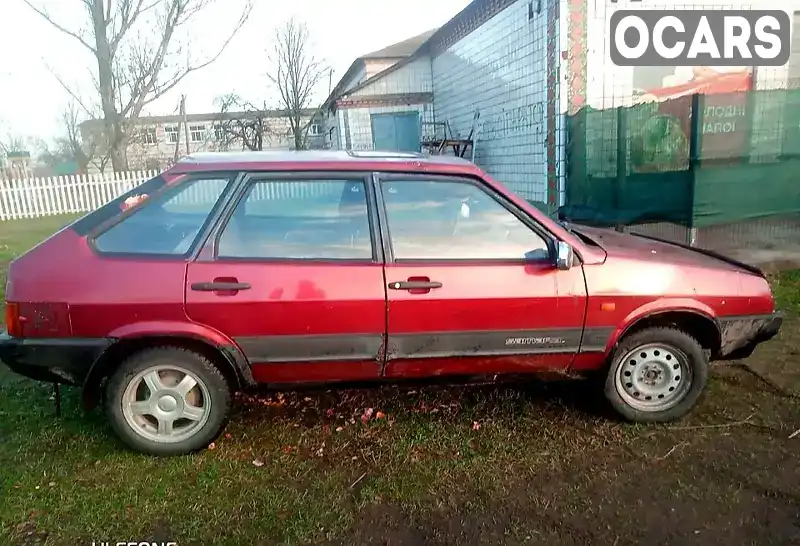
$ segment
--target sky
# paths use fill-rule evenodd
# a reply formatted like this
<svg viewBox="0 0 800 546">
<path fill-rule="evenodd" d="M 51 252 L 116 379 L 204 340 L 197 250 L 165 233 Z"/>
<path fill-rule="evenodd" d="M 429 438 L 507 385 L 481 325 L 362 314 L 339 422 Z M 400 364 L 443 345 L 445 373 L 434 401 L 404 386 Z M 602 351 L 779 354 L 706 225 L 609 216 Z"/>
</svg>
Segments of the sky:
<svg viewBox="0 0 800 546">
<path fill-rule="evenodd" d="M 331 68 L 333 86 L 337 83 L 355 58 L 442 25 L 467 5 L 470 0 L 253 0 L 254 7 L 248 21 L 237 33 L 221 57 L 213 64 L 188 76 L 171 92 L 149 106 L 145 113 L 152 115 L 176 113 L 180 95 L 185 93 L 188 113 L 215 111 L 214 99 L 233 91 L 252 101 L 276 103 L 274 91 L 265 75 L 269 66 L 267 55 L 276 29 L 290 17 L 306 24 L 309 30 L 311 51 Z M 49 141 L 60 135 L 62 128 L 59 118 L 71 98 L 59 83 L 54 73 L 86 100 L 96 100 L 92 72 L 96 62 L 92 54 L 73 38 L 59 32 L 20 0 L 0 0 L 0 52 L 0 137 L 37 137 Z M 236 23 L 245 0 L 219 0 L 193 20 L 186 41 L 194 58 L 201 58 L 216 50 Z M 35 5 L 45 8 L 61 25 L 77 32 L 88 27 L 82 0 L 31 0 Z M 322 98 L 327 95 L 328 82 L 326 77 L 317 95 Z"/>
</svg>

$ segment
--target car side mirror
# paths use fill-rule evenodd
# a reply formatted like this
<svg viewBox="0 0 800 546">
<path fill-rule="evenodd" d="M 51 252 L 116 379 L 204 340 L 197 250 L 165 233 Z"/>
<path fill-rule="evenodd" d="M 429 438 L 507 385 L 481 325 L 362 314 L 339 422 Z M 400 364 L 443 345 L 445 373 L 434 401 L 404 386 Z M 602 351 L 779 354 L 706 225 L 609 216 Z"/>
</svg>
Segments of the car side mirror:
<svg viewBox="0 0 800 546">
<path fill-rule="evenodd" d="M 573 263 L 574 255 L 572 246 L 568 243 L 561 241 L 557 242 L 556 262 L 557 270 L 569 270 Z"/>
</svg>

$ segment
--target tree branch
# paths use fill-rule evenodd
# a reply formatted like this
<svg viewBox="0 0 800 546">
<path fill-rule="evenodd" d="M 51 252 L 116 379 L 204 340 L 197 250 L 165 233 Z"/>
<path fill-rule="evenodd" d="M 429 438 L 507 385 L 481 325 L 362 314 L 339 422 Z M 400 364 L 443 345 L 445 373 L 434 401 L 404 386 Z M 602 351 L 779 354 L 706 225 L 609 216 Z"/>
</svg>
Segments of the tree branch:
<svg viewBox="0 0 800 546">
<path fill-rule="evenodd" d="M 93 110 L 86 106 L 79 96 L 69 87 L 48 63 L 43 59 L 45 65 L 48 70 L 58 82 L 61 86 L 70 96 L 85 112 L 89 117 L 94 117 L 95 113 Z"/>
<path fill-rule="evenodd" d="M 24 3 L 48 22 L 49 24 L 63 33 L 74 38 L 90 51 L 96 54 L 96 49 L 89 44 L 82 36 L 58 23 L 44 10 L 32 4 L 30 0 L 23 0 Z"/>
</svg>

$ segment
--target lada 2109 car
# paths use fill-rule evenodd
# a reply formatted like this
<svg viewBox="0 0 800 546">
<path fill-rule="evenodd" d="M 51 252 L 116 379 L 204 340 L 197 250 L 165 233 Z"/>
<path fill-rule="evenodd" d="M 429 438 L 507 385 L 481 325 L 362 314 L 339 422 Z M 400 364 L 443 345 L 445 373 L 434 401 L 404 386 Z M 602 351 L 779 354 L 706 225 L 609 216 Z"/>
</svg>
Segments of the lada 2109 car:
<svg viewBox="0 0 800 546">
<path fill-rule="evenodd" d="M 678 419 L 694 407 L 707 383 L 709 361 L 746 358 L 758 344 L 775 336 L 781 324 L 767 280 L 756 268 L 701 250 L 610 230 L 572 226 L 556 222 L 463 159 L 398 153 L 276 152 L 189 155 L 162 174 L 72 223 L 11 263 L 7 283 L 7 332 L 0 337 L 0 359 L 14 371 L 35 379 L 81 386 L 87 407 L 102 401 L 115 431 L 133 450 L 162 455 L 187 453 L 207 446 L 224 428 L 233 392 L 263 384 L 284 389 L 296 385 L 413 379 L 492 380 L 548 370 L 583 375 L 601 371 L 606 399 L 623 418 L 641 423 Z"/>
</svg>

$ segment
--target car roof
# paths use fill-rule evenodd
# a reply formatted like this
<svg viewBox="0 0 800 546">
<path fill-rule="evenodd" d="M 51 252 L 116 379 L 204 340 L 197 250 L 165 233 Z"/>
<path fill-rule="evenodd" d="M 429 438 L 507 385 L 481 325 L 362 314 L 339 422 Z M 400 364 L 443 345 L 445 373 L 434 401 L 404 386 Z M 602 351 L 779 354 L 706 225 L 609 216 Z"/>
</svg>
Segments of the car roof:
<svg viewBox="0 0 800 546">
<path fill-rule="evenodd" d="M 474 163 L 458 157 L 443 155 L 430 155 L 412 152 L 320 150 L 304 150 L 300 151 L 286 150 L 282 151 L 203 152 L 191 154 L 182 158 L 169 170 L 176 173 L 209 170 L 285 170 L 305 169 L 322 170 L 332 169 L 381 170 L 421 172 L 442 171 L 457 173 L 473 174 L 478 170 Z"/>
</svg>

